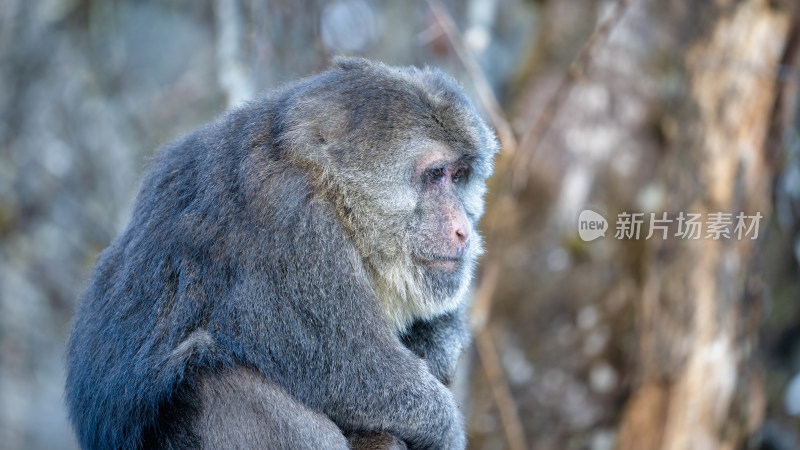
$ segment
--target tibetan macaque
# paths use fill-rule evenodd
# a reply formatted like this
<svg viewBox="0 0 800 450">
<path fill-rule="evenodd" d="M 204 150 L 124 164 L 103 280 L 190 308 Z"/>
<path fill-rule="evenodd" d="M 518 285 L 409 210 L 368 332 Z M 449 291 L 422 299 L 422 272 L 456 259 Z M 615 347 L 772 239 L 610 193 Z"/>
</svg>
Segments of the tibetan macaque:
<svg viewBox="0 0 800 450">
<path fill-rule="evenodd" d="M 464 449 L 466 442 L 463 421 L 448 385 L 467 337 L 464 300 L 482 243 L 475 226 L 483 211 L 483 197 L 499 144 L 454 80 L 436 70 L 392 67 L 362 59 L 337 58 L 330 69 L 265 95 L 160 150 L 147 171 L 128 226 L 100 256 L 78 308 L 68 346 L 66 396 L 71 420 L 83 448 L 350 448 L 372 436 L 410 448 Z"/>
</svg>

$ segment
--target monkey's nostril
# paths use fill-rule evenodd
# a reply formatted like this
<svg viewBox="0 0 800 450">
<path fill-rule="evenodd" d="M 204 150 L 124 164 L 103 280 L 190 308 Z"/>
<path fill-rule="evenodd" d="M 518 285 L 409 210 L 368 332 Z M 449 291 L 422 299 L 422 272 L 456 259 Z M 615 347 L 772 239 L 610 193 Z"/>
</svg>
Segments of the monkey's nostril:
<svg viewBox="0 0 800 450">
<path fill-rule="evenodd" d="M 469 233 L 465 231 L 465 230 L 461 228 L 457 228 L 455 232 L 460 244 L 465 245 L 469 238 Z"/>
</svg>

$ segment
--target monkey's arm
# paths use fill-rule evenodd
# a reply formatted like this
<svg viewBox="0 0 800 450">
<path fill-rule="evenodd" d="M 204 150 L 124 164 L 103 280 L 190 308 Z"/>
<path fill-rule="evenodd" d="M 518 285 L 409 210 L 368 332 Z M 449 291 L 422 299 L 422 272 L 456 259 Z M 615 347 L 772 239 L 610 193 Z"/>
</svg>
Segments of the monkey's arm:
<svg viewBox="0 0 800 450">
<path fill-rule="evenodd" d="M 466 444 L 462 418 L 452 393 L 431 374 L 425 363 L 402 344 L 390 331 L 374 326 L 383 320 L 378 311 L 369 312 L 357 307 L 340 313 L 336 306 L 357 301 L 352 295 L 358 293 L 358 286 L 349 286 L 350 298 L 337 298 L 322 310 L 305 309 L 315 315 L 313 324 L 290 310 L 284 310 L 279 314 L 263 314 L 262 320 L 289 323 L 305 323 L 303 328 L 284 328 L 280 340 L 273 345 L 264 341 L 265 331 L 259 336 L 267 351 L 250 354 L 248 358 L 302 403 L 327 416 L 346 433 L 355 432 L 384 431 L 407 443 L 410 448 L 464 449 Z M 313 280 L 306 285 L 317 291 Z M 267 330 L 276 330 L 279 326 L 269 326 Z M 238 341 L 256 341 L 249 337 Z M 317 305 L 324 304 L 324 300 L 319 298 Z M 306 334 L 313 329 L 313 335 Z M 311 276 L 302 279 L 308 281 Z"/>
<path fill-rule="evenodd" d="M 325 205 L 297 194 L 304 188 L 290 183 L 287 175 L 277 188 L 281 198 L 305 203 L 272 209 L 266 219 L 248 228 L 264 230 L 262 243 L 251 240 L 239 260 L 242 270 L 232 290 L 217 302 L 211 316 L 211 326 L 217 339 L 247 366 L 254 367 L 304 405 L 327 416 L 346 433 L 355 432 L 385 431 L 416 448 L 464 449 L 466 443 L 463 421 L 452 393 L 433 376 L 423 361 L 411 352 L 385 324 L 379 302 L 357 252 L 339 223 Z"/>
<path fill-rule="evenodd" d="M 401 340 L 406 347 L 425 360 L 432 374 L 445 385 L 449 385 L 453 378 L 460 353 L 469 343 L 470 338 L 467 327 L 465 305 L 456 310 L 428 320 L 418 320 L 402 335 Z"/>
</svg>

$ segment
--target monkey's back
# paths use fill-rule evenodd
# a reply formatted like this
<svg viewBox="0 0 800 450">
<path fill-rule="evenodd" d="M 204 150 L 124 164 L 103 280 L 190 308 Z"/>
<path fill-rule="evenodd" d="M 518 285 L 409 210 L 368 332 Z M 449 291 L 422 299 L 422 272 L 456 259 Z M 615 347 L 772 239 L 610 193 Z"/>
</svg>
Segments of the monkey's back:
<svg viewBox="0 0 800 450">
<path fill-rule="evenodd" d="M 184 380 L 198 372 L 233 364 L 238 357 L 214 340 L 220 337 L 218 315 L 231 314 L 235 285 L 243 282 L 243 267 L 256 260 L 277 262 L 288 237 L 283 232 L 301 220 L 299 203 L 308 200 L 309 193 L 301 176 L 278 159 L 261 161 L 258 167 L 249 166 L 249 149 L 255 143 L 269 149 L 271 137 L 262 127 L 276 114 L 276 97 L 272 95 L 231 113 L 220 120 L 164 147 L 154 159 L 144 177 L 129 225 L 100 255 L 78 306 L 68 346 L 66 401 L 82 447 L 132 448 L 138 446 L 163 405 L 173 401 Z M 254 171 L 258 171 L 260 186 L 269 185 L 273 192 L 258 191 L 263 217 L 253 217 L 252 203 Z M 262 292 L 265 303 L 278 303 L 275 293 Z M 280 272 L 280 267 L 265 267 L 265 272 Z M 276 249 L 274 256 L 261 254 L 266 249 Z"/>
</svg>

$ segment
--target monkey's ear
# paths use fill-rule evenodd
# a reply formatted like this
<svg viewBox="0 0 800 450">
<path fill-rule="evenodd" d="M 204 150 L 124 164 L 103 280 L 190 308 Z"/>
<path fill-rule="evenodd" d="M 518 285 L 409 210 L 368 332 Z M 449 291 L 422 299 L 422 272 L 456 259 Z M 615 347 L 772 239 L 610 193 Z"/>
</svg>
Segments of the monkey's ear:
<svg viewBox="0 0 800 450">
<path fill-rule="evenodd" d="M 330 66 L 334 69 L 347 70 L 362 70 L 374 66 L 375 63 L 365 58 L 359 57 L 340 56 L 334 56 Z"/>
</svg>

